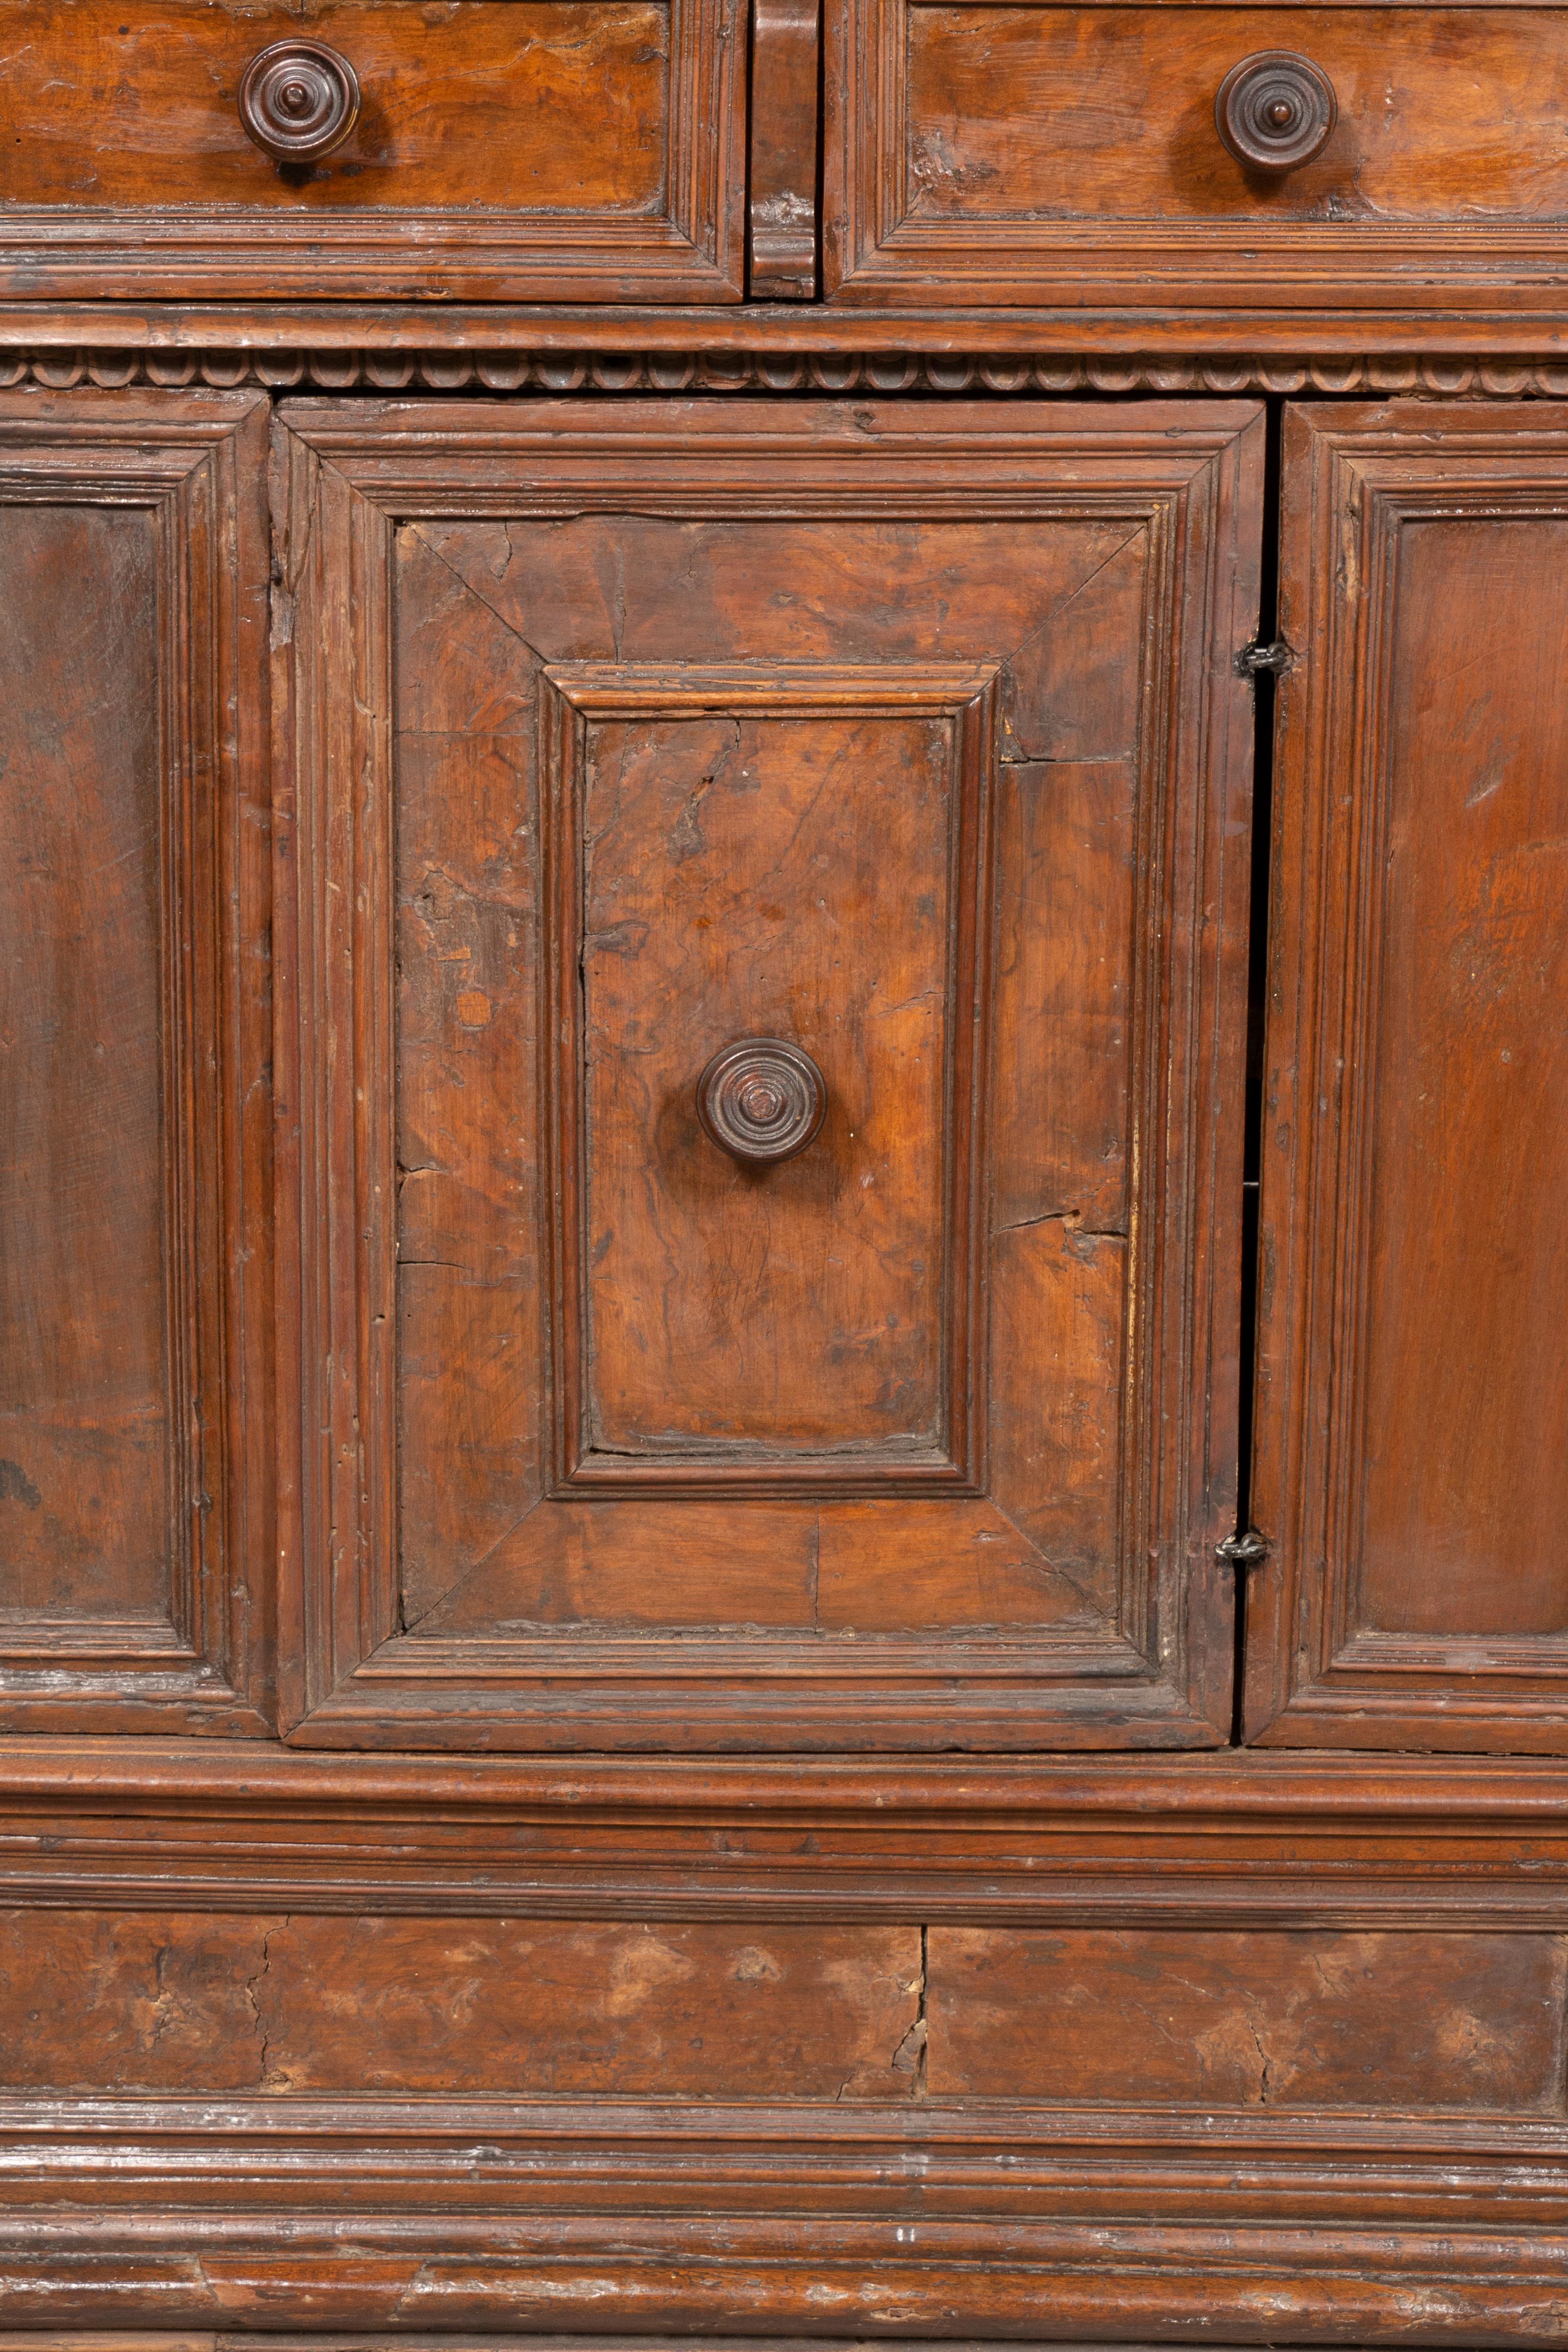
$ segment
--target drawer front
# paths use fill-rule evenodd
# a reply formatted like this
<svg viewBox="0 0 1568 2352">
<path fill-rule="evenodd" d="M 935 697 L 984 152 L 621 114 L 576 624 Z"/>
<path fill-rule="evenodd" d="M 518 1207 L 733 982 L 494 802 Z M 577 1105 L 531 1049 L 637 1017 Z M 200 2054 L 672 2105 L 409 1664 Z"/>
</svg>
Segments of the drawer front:
<svg viewBox="0 0 1568 2352">
<path fill-rule="evenodd" d="M 6 291 L 83 296 L 317 294 L 367 298 L 440 292 L 468 299 L 727 299 L 740 293 L 743 189 L 742 95 L 731 74 L 733 0 L 478 0 L 213 8 L 197 0 L 115 5 L 115 0 L 2 0 L 0 38 L 6 134 L 0 141 L 0 262 Z M 300 161 L 276 161 L 241 121 L 246 69 L 261 52 L 303 40 L 327 51 L 326 72 L 357 85 L 358 116 L 331 152 Z M 260 130 L 277 122 L 264 93 L 250 103 Z"/>
<path fill-rule="evenodd" d="M 837 0 L 828 72 L 827 277 L 830 289 L 860 299 L 1077 302 L 1091 298 L 1157 304 L 1167 291 L 1186 305 L 1473 307 L 1560 302 L 1561 224 L 1568 215 L 1568 11 L 1540 7 L 1216 8 L 1185 5 L 920 5 L 918 0 Z M 1325 94 L 1317 151 L 1292 160 L 1289 135 L 1263 164 L 1268 126 L 1247 128 L 1245 85 L 1229 100 L 1230 145 L 1217 118 L 1228 76 L 1265 51 L 1286 58 L 1286 108 L 1315 80 Z"/>
</svg>

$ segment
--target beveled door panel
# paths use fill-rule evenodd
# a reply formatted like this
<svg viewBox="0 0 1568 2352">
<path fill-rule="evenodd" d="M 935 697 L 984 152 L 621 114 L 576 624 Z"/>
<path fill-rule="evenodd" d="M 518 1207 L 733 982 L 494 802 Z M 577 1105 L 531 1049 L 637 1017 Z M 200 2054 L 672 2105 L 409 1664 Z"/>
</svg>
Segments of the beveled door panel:
<svg viewBox="0 0 1568 2352">
<path fill-rule="evenodd" d="M 1252 406 L 910 409 L 716 403 L 285 408 L 277 478 L 285 500 L 282 987 L 285 1607 L 292 1736 L 311 1743 L 656 1748 L 1213 1744 L 1227 1720 L 1231 1626 L 1215 1545 L 1234 1510 L 1239 1110 L 1250 710 L 1233 657 L 1256 622 L 1260 422 Z"/>
<path fill-rule="evenodd" d="M 1277 1553 L 1252 1579 L 1248 1715 L 1256 1738 L 1310 1744 L 1563 1751 L 1568 1741 L 1568 1251 L 1562 1204 L 1568 1176 L 1568 710 L 1559 687 L 1568 628 L 1568 410 L 1401 404 L 1299 408 L 1288 416 L 1282 626 L 1300 662 L 1284 681 L 1263 1182 L 1264 1265 L 1256 1517 Z"/>
<path fill-rule="evenodd" d="M 265 769 L 266 404 L 257 394 L 0 395 L 0 1722 L 45 1731 L 265 1729 L 250 1698 L 265 1642 L 270 1557 L 268 890 Z"/>
</svg>

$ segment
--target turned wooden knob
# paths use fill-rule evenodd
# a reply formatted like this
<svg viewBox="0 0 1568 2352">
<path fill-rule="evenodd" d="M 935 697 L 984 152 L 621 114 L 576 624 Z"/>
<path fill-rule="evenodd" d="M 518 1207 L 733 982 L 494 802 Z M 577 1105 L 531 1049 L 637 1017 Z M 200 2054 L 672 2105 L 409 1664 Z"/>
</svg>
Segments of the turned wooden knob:
<svg viewBox="0 0 1568 2352">
<path fill-rule="evenodd" d="M 722 1048 L 707 1065 L 697 1086 L 697 1108 L 702 1126 L 712 1141 L 743 1165 L 766 1166 L 787 1160 L 805 1148 L 820 1128 L 826 1107 L 826 1087 L 820 1071 L 808 1053 L 784 1041 L 764 1037 L 735 1041 Z"/>
<path fill-rule="evenodd" d="M 1337 100 L 1331 81 L 1310 60 L 1289 51 L 1270 50 L 1251 55 L 1234 67 L 1224 79 L 1215 100 L 1215 125 L 1227 150 L 1249 171 L 1271 173 L 1286 173 L 1316 157 L 1330 138 L 1337 120 Z"/>
<path fill-rule="evenodd" d="M 309 163 L 327 155 L 347 139 L 361 107 L 358 79 L 349 61 L 327 45 L 302 37 L 276 42 L 257 55 L 247 67 L 239 88 L 238 109 L 241 122 L 251 141 L 279 163 Z"/>
</svg>

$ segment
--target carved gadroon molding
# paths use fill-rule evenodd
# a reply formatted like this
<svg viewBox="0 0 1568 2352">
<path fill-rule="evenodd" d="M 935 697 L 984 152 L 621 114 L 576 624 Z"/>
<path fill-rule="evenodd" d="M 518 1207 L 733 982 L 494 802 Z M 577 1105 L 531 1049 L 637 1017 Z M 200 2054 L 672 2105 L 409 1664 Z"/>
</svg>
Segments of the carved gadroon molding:
<svg viewBox="0 0 1568 2352">
<path fill-rule="evenodd" d="M 1568 362 L 1560 359 L 1375 355 L 1321 358 L 1037 354 L 630 352 L 406 351 L 26 349 L 0 349 L 0 387 L 33 384 L 45 388 L 154 386 L 492 394 L 697 392 L 1058 394 L 1074 393 L 1242 393 L 1568 397 Z"/>
</svg>

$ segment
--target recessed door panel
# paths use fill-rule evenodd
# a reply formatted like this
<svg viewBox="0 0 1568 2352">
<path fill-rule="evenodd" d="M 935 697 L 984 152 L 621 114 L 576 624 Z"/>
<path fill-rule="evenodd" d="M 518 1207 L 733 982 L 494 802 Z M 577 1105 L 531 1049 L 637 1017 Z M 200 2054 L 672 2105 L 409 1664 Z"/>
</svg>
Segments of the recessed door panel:
<svg viewBox="0 0 1568 2352">
<path fill-rule="evenodd" d="M 1252 409 L 906 411 L 713 404 L 448 408 L 287 409 L 292 727 L 300 887 L 284 986 L 302 1124 L 286 1190 L 301 1300 L 287 1423 L 298 1433 L 293 1736 L 311 1741 L 658 1748 L 1213 1743 L 1226 1704 L 1230 1633 L 1214 1545 L 1232 1504 L 1239 1166 L 1220 1102 L 1238 1110 L 1249 701 L 1232 658 L 1255 621 L 1258 422 Z"/>
<path fill-rule="evenodd" d="M 0 395 L 0 1724 L 12 1732 L 258 1731 L 271 1548 L 268 1337 L 269 1111 L 264 656 L 266 406 L 256 394 Z"/>
<path fill-rule="evenodd" d="M 1270 1740 L 1560 1750 L 1568 1739 L 1568 1252 L 1562 1208 L 1568 1150 L 1561 1108 L 1568 1083 L 1568 717 L 1557 683 L 1568 625 L 1568 425 L 1563 411 L 1383 409 L 1302 408 L 1289 421 L 1284 625 L 1301 664 L 1286 680 L 1264 1181 L 1265 1266 L 1258 1512 L 1279 1553 L 1254 1579 L 1250 1669 L 1254 1726 Z"/>
</svg>

